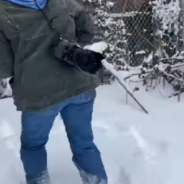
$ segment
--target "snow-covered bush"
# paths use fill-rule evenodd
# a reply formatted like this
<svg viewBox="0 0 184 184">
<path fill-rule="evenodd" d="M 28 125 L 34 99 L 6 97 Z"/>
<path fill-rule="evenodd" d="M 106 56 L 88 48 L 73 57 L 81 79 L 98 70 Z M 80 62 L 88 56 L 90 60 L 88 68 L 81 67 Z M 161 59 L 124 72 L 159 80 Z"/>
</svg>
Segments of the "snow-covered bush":
<svg viewBox="0 0 184 184">
<path fill-rule="evenodd" d="M 155 0 L 152 2 L 153 12 L 153 19 L 155 22 L 155 32 L 156 40 L 160 42 L 160 46 L 162 50 L 162 57 L 173 57 L 173 56 L 178 54 L 181 50 L 181 45 L 180 32 L 183 31 L 181 26 L 180 17 L 180 9 L 181 11 L 180 4 L 180 0 Z"/>
<path fill-rule="evenodd" d="M 126 58 L 127 53 L 126 48 L 126 37 L 125 39 L 126 33 L 125 26 L 124 22 L 122 18 L 122 14 L 118 12 L 116 8 L 115 7 L 115 2 L 107 0 L 86 0 L 85 3 L 89 10 L 93 15 L 95 21 L 95 25 L 96 25 L 98 29 L 98 33 L 95 39 L 95 41 L 104 41 L 109 44 L 108 45 L 108 50 L 106 51 L 106 55 L 108 62 L 118 65 L 119 59 Z M 111 80 L 112 82 L 114 78 L 106 69 L 104 72 L 104 76 L 103 83 L 111 83 Z"/>
</svg>

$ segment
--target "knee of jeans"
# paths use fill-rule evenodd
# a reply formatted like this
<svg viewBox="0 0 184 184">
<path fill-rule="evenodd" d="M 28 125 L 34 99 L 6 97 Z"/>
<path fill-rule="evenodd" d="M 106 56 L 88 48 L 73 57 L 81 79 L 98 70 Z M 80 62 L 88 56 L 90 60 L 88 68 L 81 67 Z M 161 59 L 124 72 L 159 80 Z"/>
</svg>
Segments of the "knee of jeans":
<svg viewBox="0 0 184 184">
<path fill-rule="evenodd" d="M 94 143 L 93 141 L 83 141 L 83 142 L 71 144 L 71 148 L 74 155 L 83 155 L 87 153 L 98 152 L 99 154 L 99 151 L 97 147 Z"/>
<path fill-rule="evenodd" d="M 29 150 L 36 151 L 34 150 L 39 150 L 44 148 L 48 140 L 48 138 L 42 138 L 36 139 L 32 138 L 31 140 L 31 138 L 29 139 L 22 136 L 21 137 L 21 149 Z"/>
</svg>

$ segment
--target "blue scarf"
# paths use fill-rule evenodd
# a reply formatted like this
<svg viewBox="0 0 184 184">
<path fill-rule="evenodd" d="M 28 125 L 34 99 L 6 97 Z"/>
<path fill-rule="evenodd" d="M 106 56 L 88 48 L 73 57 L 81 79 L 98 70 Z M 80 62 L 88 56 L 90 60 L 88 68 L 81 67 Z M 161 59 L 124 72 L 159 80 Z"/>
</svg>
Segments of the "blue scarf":
<svg viewBox="0 0 184 184">
<path fill-rule="evenodd" d="M 8 1 L 15 4 L 26 7 L 31 8 L 36 10 L 40 9 L 44 9 L 45 6 L 47 2 L 47 0 L 36 0 L 36 2 L 33 0 L 6 0 L 4 1 Z"/>
</svg>

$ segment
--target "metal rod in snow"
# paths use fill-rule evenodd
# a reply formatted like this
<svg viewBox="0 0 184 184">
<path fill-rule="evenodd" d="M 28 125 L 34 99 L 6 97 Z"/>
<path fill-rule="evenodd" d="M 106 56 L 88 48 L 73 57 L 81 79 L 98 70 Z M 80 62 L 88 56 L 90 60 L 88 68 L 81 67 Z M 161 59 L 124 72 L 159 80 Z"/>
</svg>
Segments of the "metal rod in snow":
<svg viewBox="0 0 184 184">
<path fill-rule="evenodd" d="M 148 112 L 143 106 L 134 96 L 126 87 L 121 81 L 118 77 L 115 76 L 118 81 L 120 84 L 127 92 L 136 102 L 142 109 L 147 115 L 148 113 Z"/>
<path fill-rule="evenodd" d="M 134 100 L 141 108 L 147 115 L 148 113 L 148 112 L 143 106 L 135 97 L 127 88 L 125 84 L 124 85 L 124 81 L 123 83 L 122 81 L 117 75 L 117 71 L 115 71 L 110 63 L 109 64 L 106 60 L 102 60 L 104 61 L 102 62 L 104 67 L 111 72 L 112 75 L 116 78 L 119 83 L 126 91 Z"/>
</svg>

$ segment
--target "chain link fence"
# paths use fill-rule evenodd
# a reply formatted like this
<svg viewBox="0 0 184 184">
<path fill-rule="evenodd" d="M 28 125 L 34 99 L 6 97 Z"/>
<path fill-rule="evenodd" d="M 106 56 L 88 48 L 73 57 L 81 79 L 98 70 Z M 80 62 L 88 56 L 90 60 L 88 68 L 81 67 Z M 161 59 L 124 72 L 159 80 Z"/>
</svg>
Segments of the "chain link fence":
<svg viewBox="0 0 184 184">
<path fill-rule="evenodd" d="M 152 20 L 153 16 L 152 7 L 148 4 L 146 4 L 142 2 L 142 4 L 136 12 L 134 9 L 131 10 L 132 7 L 128 7 L 129 12 L 127 12 L 123 13 L 123 18 L 125 25 L 126 34 L 127 48 L 128 63 L 133 66 L 137 66 L 141 64 L 143 62 L 144 58 L 148 56 L 154 49 L 154 25 Z"/>
<path fill-rule="evenodd" d="M 165 58 L 169 58 L 175 56 L 182 51 L 183 47 L 183 28 L 182 24 L 183 18 L 181 3 L 184 2 L 181 0 L 144 0 L 141 5 L 137 11 L 131 11 L 131 7 L 126 9 L 130 10 L 129 13 L 125 12 L 124 19 L 127 38 L 127 44 L 129 60 L 130 65 L 136 66 L 141 64 L 144 60 L 151 53 L 157 55 L 159 50 L 159 56 Z M 129 16 L 125 16 L 126 14 Z"/>
</svg>

